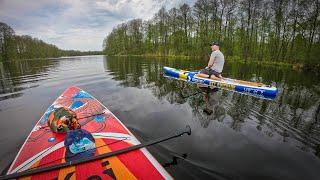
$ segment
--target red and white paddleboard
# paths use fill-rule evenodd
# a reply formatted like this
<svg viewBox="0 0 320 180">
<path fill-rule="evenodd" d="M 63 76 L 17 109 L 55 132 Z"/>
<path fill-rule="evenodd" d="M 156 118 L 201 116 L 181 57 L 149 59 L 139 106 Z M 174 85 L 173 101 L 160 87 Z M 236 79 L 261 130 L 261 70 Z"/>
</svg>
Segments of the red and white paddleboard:
<svg viewBox="0 0 320 180">
<path fill-rule="evenodd" d="M 21 172 L 26 170 L 47 167 L 88 157 L 92 157 L 136 145 L 140 143 L 130 131 L 109 110 L 91 95 L 77 87 L 70 87 L 61 94 L 48 109 L 35 126 L 23 145 L 9 169 L 7 174 L 11 174 Z M 24 179 L 154 179 L 173 179 L 168 173 L 148 151 L 147 149 L 143 148 L 111 157 L 80 164 L 73 166 L 41 173 L 22 178 Z M 47 123 L 49 115 L 57 109 L 62 107 L 69 109 L 76 113 L 78 121 L 81 125 L 81 129 L 74 130 L 67 133 L 53 133 Z"/>
</svg>

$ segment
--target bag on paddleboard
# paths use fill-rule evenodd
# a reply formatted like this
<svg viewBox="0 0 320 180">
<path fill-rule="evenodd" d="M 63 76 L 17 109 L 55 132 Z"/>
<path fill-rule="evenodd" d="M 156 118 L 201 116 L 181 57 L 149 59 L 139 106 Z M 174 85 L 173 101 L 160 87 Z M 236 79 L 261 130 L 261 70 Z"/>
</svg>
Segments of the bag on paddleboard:
<svg viewBox="0 0 320 180">
<path fill-rule="evenodd" d="M 71 130 L 73 130 L 81 128 L 81 126 L 77 120 L 75 112 L 64 107 L 59 107 L 50 113 L 48 119 L 48 125 L 53 132 L 61 133 L 65 133 Z"/>
</svg>

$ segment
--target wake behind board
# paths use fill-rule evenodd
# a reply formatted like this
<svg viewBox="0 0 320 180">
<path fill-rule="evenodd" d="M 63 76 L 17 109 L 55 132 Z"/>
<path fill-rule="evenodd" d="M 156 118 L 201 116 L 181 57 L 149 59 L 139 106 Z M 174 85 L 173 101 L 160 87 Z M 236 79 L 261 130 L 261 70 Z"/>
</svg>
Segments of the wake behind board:
<svg viewBox="0 0 320 180">
<path fill-rule="evenodd" d="M 118 118 L 103 105 L 91 95 L 77 87 L 70 87 L 61 94 L 47 110 L 35 126 L 31 132 L 8 170 L 7 175 L 20 172 L 27 170 L 47 167 L 77 160 L 83 158 L 95 156 L 115 151 L 136 145 L 140 143 L 132 133 L 122 124 Z M 41 173 L 22 178 L 24 179 L 119 179 L 173 179 L 151 154 L 150 154 L 146 148 L 132 151 L 111 157 L 80 164 L 73 166 Z M 48 116 L 59 107 L 64 107 L 70 109 L 75 112 L 82 128 L 65 133 L 53 133 L 47 125 Z"/>
<path fill-rule="evenodd" d="M 173 78 L 179 80 L 185 81 L 190 83 L 194 83 L 199 85 L 211 88 L 219 88 L 232 91 L 249 95 L 261 98 L 268 99 L 274 99 L 276 96 L 278 92 L 277 88 L 269 85 L 261 84 L 263 83 L 252 82 L 227 78 L 222 78 L 222 80 L 215 80 L 198 76 L 198 72 L 187 71 L 168 67 L 163 67 L 164 75 L 169 78 Z"/>
</svg>

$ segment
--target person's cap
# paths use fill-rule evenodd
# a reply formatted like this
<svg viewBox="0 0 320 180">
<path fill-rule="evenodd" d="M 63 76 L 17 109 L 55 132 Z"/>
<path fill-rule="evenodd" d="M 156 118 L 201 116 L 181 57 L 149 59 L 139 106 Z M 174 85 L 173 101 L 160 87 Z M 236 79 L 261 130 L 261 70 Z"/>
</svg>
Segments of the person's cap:
<svg viewBox="0 0 320 180">
<path fill-rule="evenodd" d="M 220 46 L 219 42 L 215 41 L 211 43 L 210 42 L 210 46 L 211 46 L 215 45 Z"/>
</svg>

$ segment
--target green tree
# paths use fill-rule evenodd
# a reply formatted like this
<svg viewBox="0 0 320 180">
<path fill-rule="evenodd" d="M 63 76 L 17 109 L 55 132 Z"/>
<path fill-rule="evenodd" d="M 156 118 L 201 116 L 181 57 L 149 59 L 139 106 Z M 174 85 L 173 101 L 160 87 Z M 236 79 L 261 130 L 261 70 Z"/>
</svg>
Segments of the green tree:
<svg viewBox="0 0 320 180">
<path fill-rule="evenodd" d="M 163 7 L 155 14 L 153 18 L 147 21 L 138 20 L 139 24 L 132 21 L 125 23 L 130 31 L 138 33 L 132 33 L 125 35 L 121 32 L 122 27 L 117 27 L 105 38 L 103 47 L 106 54 L 119 54 L 119 42 L 123 42 L 121 37 L 126 37 L 131 44 L 135 44 L 127 47 L 127 54 L 134 54 L 173 55 L 188 55 L 205 56 L 210 50 L 208 44 L 213 40 L 220 40 L 222 50 L 227 58 L 239 58 L 249 61 L 254 60 L 279 62 L 300 63 L 310 67 L 320 67 L 318 58 L 320 54 L 319 0 L 266 0 L 262 1 L 258 0 L 197 0 L 191 8 L 187 3 L 173 8 L 168 11 Z"/>
</svg>

